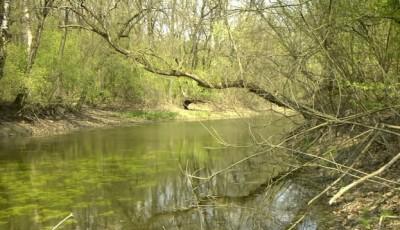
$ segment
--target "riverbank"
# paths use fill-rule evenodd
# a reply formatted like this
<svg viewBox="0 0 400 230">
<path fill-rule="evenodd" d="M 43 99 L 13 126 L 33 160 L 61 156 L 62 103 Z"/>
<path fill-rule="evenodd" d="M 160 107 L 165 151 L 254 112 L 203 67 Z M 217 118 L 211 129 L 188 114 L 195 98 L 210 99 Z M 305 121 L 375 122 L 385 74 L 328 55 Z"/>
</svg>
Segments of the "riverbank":
<svg viewBox="0 0 400 230">
<path fill-rule="evenodd" d="M 89 108 L 91 109 L 84 109 L 81 111 L 73 113 L 69 112 L 57 117 L 55 116 L 39 117 L 33 120 L 20 119 L 4 121 L 0 123 L 0 137 L 14 137 L 21 136 L 25 137 L 32 136 L 47 136 L 63 134 L 87 128 L 95 128 L 117 126 L 135 124 L 141 120 L 138 119 L 122 117 L 120 113 L 108 110 Z"/>
<path fill-rule="evenodd" d="M 396 230 L 400 228 L 400 193 L 397 185 L 400 183 L 399 175 L 400 169 L 400 164 L 391 166 L 391 168 L 380 175 L 381 177 L 394 182 L 398 184 L 394 186 L 384 186 L 383 184 L 370 181 L 369 182 L 365 182 L 344 194 L 333 207 L 333 213 L 337 223 L 340 223 L 343 228 L 349 230 L 360 229 L 358 230 L 367 229 Z M 390 157 L 384 157 L 386 160 L 378 159 L 373 160 L 370 158 L 365 160 L 358 165 L 364 165 L 361 170 L 365 172 L 372 172 L 376 170 L 386 163 Z M 342 187 L 347 185 L 354 180 L 346 180 L 340 186 L 336 186 L 330 191 L 327 194 L 329 198 L 336 194 L 340 189 Z"/>
<path fill-rule="evenodd" d="M 258 116 L 264 113 L 273 112 L 288 114 L 292 112 L 273 107 L 268 110 L 256 111 L 245 108 L 236 108 L 232 109 L 216 110 L 212 108 L 203 106 L 195 107 L 190 110 L 186 110 L 176 107 L 171 106 L 155 110 L 137 110 L 130 108 L 112 108 L 108 107 L 100 108 L 95 108 L 85 107 L 78 111 L 68 112 L 63 111 L 63 114 L 35 116 L 33 119 L 27 119 L 16 116 L 10 116 L 11 111 L 2 110 L 0 114 L 0 138 L 21 136 L 25 137 L 32 136 L 47 136 L 64 134 L 83 129 L 101 128 L 105 127 L 122 126 L 127 126 L 136 125 L 148 122 L 173 120 L 190 121 L 212 120 L 242 118 L 247 117 Z"/>
<path fill-rule="evenodd" d="M 320 202 L 331 203 L 332 213 L 332 226 L 328 229 L 339 229 L 335 226 L 340 226 L 340 229 L 353 230 L 376 229 L 395 230 L 400 229 L 400 192 L 399 188 L 400 182 L 399 176 L 400 168 L 400 164 L 394 164 L 387 168 L 380 170 L 397 155 L 397 152 L 385 149 L 382 142 L 374 141 L 376 139 L 355 139 L 351 142 L 348 141 L 351 137 L 345 134 L 335 137 L 326 137 L 323 141 L 329 149 L 336 149 L 331 156 L 334 161 L 322 161 L 313 166 L 318 167 L 305 169 L 308 173 L 314 173 L 319 178 L 325 178 L 325 184 L 320 193 L 315 199 L 321 199 Z M 343 188 L 353 184 L 361 178 L 366 178 L 367 175 L 376 175 L 359 183 L 344 192 L 341 196 L 336 196 Z M 321 156 L 326 149 L 321 151 L 322 143 L 317 146 L 307 152 Z M 398 142 L 389 138 L 385 140 L 398 150 Z M 359 156 L 354 160 L 354 155 Z M 341 150 L 336 151 L 339 147 Z"/>
<path fill-rule="evenodd" d="M 63 115 L 40 116 L 33 120 L 29 121 L 25 119 L 3 119 L 4 115 L 0 117 L 0 137 L 27 136 L 48 136 L 69 133 L 77 130 L 119 126 L 126 126 L 139 125 L 148 122 L 172 120 L 192 121 L 226 119 L 230 119 L 257 116 L 271 112 L 289 115 L 293 114 L 293 112 L 273 107 L 259 111 L 241 108 L 219 110 L 202 105 L 192 107 L 191 110 L 186 110 L 176 107 L 171 106 L 157 109 L 158 110 L 138 110 L 127 108 L 93 108 L 85 107 L 78 112 L 64 112 Z M 365 183 L 360 186 L 351 190 L 342 197 L 332 208 L 336 226 L 340 226 L 344 229 L 400 229 L 400 193 L 396 190 L 373 183 Z M 368 157 L 354 167 L 361 169 L 366 172 L 372 172 L 389 160 L 392 156 L 383 156 L 381 153 Z M 400 165 L 394 165 L 390 171 L 385 172 L 382 177 L 399 182 L 398 177 L 398 172 L 400 172 Z M 343 186 L 352 182 L 351 178 L 342 182 L 342 184 L 334 186 L 331 190 L 327 192 L 327 198 L 331 197 Z"/>
<path fill-rule="evenodd" d="M 371 229 L 394 230 L 400 229 L 400 195 L 398 191 L 378 185 L 370 183 L 366 183 L 361 186 L 347 193 L 335 207 L 333 212 L 336 217 L 338 223 L 345 229 L 351 230 L 356 229 Z"/>
</svg>

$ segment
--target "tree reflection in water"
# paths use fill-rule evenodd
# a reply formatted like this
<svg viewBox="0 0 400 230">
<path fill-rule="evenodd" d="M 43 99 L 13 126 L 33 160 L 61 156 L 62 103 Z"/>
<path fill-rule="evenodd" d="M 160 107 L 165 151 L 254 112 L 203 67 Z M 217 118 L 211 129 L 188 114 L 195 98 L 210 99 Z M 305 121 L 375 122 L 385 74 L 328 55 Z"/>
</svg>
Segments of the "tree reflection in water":
<svg viewBox="0 0 400 230">
<path fill-rule="evenodd" d="M 238 229 L 282 229 L 291 223 L 301 209 L 310 191 L 294 181 L 287 180 L 269 187 L 267 182 L 294 163 L 291 157 L 279 152 L 271 152 L 248 160 L 207 181 L 190 180 L 182 173 L 187 171 L 201 177 L 208 176 L 259 150 L 258 148 L 220 148 L 213 137 L 198 123 L 182 122 L 167 122 L 136 127 L 89 131 L 48 138 L 18 140 L 0 143 L 0 229 L 45 229 L 55 225 L 72 211 L 75 216 L 63 224 L 63 229 Z M 247 121 L 235 120 L 205 122 L 205 124 L 214 127 L 227 142 L 245 145 L 251 143 Z M 266 129 L 262 129 L 267 122 L 261 119 L 260 125 L 253 128 L 252 132 L 259 132 L 266 138 L 279 139 L 279 134 L 284 133 L 293 125 L 287 121 L 274 122 Z M 305 218 L 304 229 L 313 229 L 316 225 L 313 218 Z"/>
</svg>

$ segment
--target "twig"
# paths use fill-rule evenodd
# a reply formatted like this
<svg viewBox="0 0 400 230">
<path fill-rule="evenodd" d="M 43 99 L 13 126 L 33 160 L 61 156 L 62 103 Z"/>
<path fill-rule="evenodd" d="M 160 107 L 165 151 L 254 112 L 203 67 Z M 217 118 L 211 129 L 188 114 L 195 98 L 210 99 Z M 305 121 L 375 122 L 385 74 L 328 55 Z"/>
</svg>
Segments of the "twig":
<svg viewBox="0 0 400 230">
<path fill-rule="evenodd" d="M 56 225 L 51 229 L 54 230 L 55 230 L 59 227 L 70 218 L 73 217 L 73 213 L 70 213 L 69 215 L 62 220 Z"/>
<path fill-rule="evenodd" d="M 293 149 L 279 145 L 270 145 L 273 147 L 284 149 L 307 156 L 312 157 L 316 159 L 319 159 L 325 162 L 332 164 L 336 166 L 341 166 L 342 168 L 349 169 L 352 171 L 368 176 L 369 174 L 360 170 L 341 164 L 334 162 L 330 160 L 317 155 L 315 155 L 305 152 L 298 150 Z M 374 174 L 372 177 L 376 177 L 375 178 L 389 183 L 396 184 L 400 184 L 398 182 L 380 177 Z M 368 177 L 367 179 L 369 179 Z"/>
<path fill-rule="evenodd" d="M 349 174 L 350 168 L 353 168 L 358 158 L 359 158 L 365 153 L 366 153 L 369 148 L 374 141 L 377 136 L 377 132 L 368 142 L 360 153 L 360 154 L 354 162 L 350 165 L 348 169 L 345 170 L 339 178 L 338 178 L 328 186 L 321 192 L 309 201 L 307 204 L 310 205 L 316 200 L 319 198 L 340 181 L 347 175 Z"/>
<path fill-rule="evenodd" d="M 385 218 L 396 219 L 400 218 L 399 216 L 389 216 L 383 215 L 379 218 L 378 229 L 379 230 L 380 230 L 382 226 L 383 221 Z"/>
<path fill-rule="evenodd" d="M 287 230 L 292 230 L 305 218 L 305 214 L 301 216 L 294 224 L 290 226 Z"/>
<path fill-rule="evenodd" d="M 365 181 L 380 174 L 391 166 L 398 160 L 400 159 L 400 153 L 399 153 L 394 157 L 386 164 L 377 170 L 371 173 L 366 175 L 346 186 L 341 188 L 329 201 L 329 204 L 332 204 L 336 202 L 336 200 L 349 190 L 352 188 Z"/>
</svg>

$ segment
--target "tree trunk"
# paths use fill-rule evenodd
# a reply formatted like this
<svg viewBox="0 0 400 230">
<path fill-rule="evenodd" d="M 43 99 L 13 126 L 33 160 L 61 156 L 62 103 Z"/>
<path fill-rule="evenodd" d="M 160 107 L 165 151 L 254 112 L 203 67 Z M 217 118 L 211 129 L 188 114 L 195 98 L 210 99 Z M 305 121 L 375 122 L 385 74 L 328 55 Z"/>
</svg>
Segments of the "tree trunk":
<svg viewBox="0 0 400 230">
<path fill-rule="evenodd" d="M 24 39 L 26 43 L 27 54 L 30 54 L 31 52 L 33 36 L 31 28 L 31 19 L 29 11 L 30 11 L 29 9 L 28 0 L 24 0 L 23 3 L 23 10 L 24 14 L 23 21 L 25 25 L 25 35 Z"/>
<path fill-rule="evenodd" d="M 25 71 L 26 74 L 29 74 L 31 71 L 39 48 L 42 34 L 44 25 L 44 19 L 41 19 L 36 29 L 35 36 L 33 40 L 30 48 L 30 52 L 28 54 L 28 59 Z"/>
<path fill-rule="evenodd" d="M 54 0 L 48 0 L 44 2 L 44 4 L 40 7 L 43 9 L 40 9 L 40 14 L 38 15 L 39 21 L 37 25 L 36 30 L 34 36 L 32 40 L 30 51 L 28 54 L 28 59 L 25 71 L 28 75 L 29 74 L 31 70 L 33 65 L 40 45 L 42 34 L 44 27 L 45 21 L 48 15 L 53 4 Z"/>
<path fill-rule="evenodd" d="M 10 4 L 9 0 L 0 0 L 0 26 L 1 24 L 0 33 L 0 79 L 3 77 L 4 73 L 4 69 L 6 58 L 6 46 L 8 39 L 8 20 Z"/>
<path fill-rule="evenodd" d="M 45 21 L 47 17 L 54 2 L 54 0 L 50 0 L 44 1 L 44 4 L 40 6 L 38 18 L 39 20 L 35 32 L 33 36 L 30 28 L 30 21 L 29 8 L 27 0 L 24 0 L 24 15 L 26 26 L 27 48 L 28 54 L 27 59 L 27 63 L 25 67 L 25 73 L 28 78 L 31 71 L 40 45 L 42 33 L 44 28 Z M 15 99 L 13 105 L 22 108 L 25 104 L 29 94 L 29 89 L 25 86 L 18 94 Z"/>
<path fill-rule="evenodd" d="M 51 93 L 48 99 L 51 103 L 55 97 L 58 103 L 62 102 L 63 90 L 62 86 L 63 78 L 63 71 L 60 67 L 60 63 L 62 62 L 64 55 L 65 46 L 68 34 L 68 29 L 64 26 L 68 24 L 69 18 L 69 12 L 67 9 L 65 12 L 64 18 L 61 23 L 61 25 L 65 27 L 61 30 L 63 30 L 63 34 L 61 38 L 59 50 L 58 55 L 58 61 L 57 59 L 58 64 L 55 69 L 53 74 L 55 75 L 55 83 Z"/>
</svg>

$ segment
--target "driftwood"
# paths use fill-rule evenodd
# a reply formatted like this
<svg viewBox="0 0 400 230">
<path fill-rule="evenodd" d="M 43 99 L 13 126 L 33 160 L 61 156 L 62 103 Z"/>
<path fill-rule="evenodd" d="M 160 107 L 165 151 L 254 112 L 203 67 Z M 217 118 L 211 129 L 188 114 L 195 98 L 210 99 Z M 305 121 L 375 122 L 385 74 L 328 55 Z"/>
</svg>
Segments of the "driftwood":
<svg viewBox="0 0 400 230">
<path fill-rule="evenodd" d="M 199 103 L 205 103 L 206 101 L 199 99 L 185 99 L 183 102 L 183 106 L 185 110 L 189 110 L 189 106 L 190 104 Z"/>
<path fill-rule="evenodd" d="M 345 193 L 354 187 L 362 183 L 367 180 L 380 174 L 389 168 L 400 159 L 400 153 L 399 153 L 394 157 L 387 163 L 377 170 L 360 178 L 356 180 L 350 184 L 346 186 L 341 188 L 329 201 L 329 204 L 332 204 L 336 202 L 338 198 L 339 198 Z"/>
</svg>

